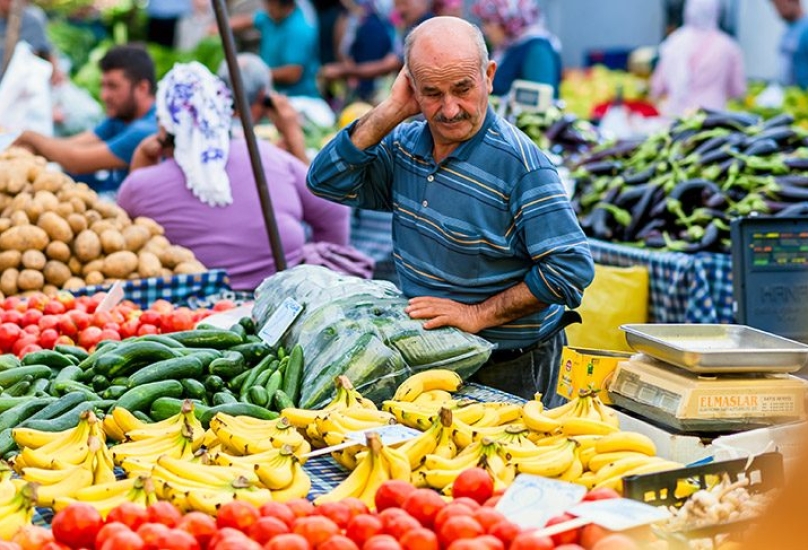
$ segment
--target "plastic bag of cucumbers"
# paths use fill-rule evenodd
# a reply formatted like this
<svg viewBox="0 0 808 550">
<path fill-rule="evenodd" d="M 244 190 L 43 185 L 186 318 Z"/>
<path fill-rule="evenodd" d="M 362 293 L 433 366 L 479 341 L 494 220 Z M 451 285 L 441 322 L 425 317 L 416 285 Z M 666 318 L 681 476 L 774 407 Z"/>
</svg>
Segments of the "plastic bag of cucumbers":
<svg viewBox="0 0 808 550">
<path fill-rule="evenodd" d="M 333 397 L 335 376 L 345 374 L 363 395 L 377 402 L 390 398 L 399 384 L 412 373 L 431 368 L 455 369 L 465 380 L 487 361 L 493 347 L 487 340 L 452 327 L 429 330 L 423 329 L 423 321 L 411 319 L 404 311 L 407 301 L 396 286 L 387 281 L 369 280 L 343 275 L 319 266 L 299 265 L 267 278 L 256 290 L 252 315 L 257 327 L 262 327 L 277 308 L 289 297 L 304 307 L 302 312 L 280 341 L 287 349 L 297 343 L 302 346 L 305 358 L 304 375 L 299 407 L 316 408 L 324 405 Z"/>
</svg>

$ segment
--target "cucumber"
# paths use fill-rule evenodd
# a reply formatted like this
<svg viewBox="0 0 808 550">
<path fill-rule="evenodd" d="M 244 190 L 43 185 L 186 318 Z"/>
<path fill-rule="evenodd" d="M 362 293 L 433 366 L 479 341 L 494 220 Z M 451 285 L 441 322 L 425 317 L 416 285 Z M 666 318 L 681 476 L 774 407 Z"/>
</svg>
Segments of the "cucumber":
<svg viewBox="0 0 808 550">
<path fill-rule="evenodd" d="M 239 401 L 245 401 L 247 392 L 254 384 L 263 371 L 268 371 L 275 360 L 272 356 L 268 356 L 263 359 L 249 371 L 250 373 L 244 380 L 239 389 Z"/>
<path fill-rule="evenodd" d="M 128 384 L 129 378 L 128 376 L 119 377 L 121 376 L 114 378 L 110 380 L 110 384 L 113 385 L 122 385 L 126 386 Z"/>
<path fill-rule="evenodd" d="M 0 430 L 17 426 L 36 412 L 53 402 L 57 398 L 51 397 L 45 397 L 37 398 L 25 397 L 25 401 L 0 414 Z"/>
<path fill-rule="evenodd" d="M 110 383 L 108 378 L 100 374 L 96 374 L 92 379 L 89 384 L 96 393 L 100 392 L 109 387 Z"/>
<path fill-rule="evenodd" d="M 238 323 L 236 323 L 227 328 L 229 331 L 235 333 L 233 334 L 238 334 L 242 342 L 246 339 L 247 333 L 244 326 Z"/>
<path fill-rule="evenodd" d="M 155 421 L 161 421 L 181 413 L 185 399 L 166 397 L 157 398 L 151 405 L 150 410 L 150 417 Z M 193 410 L 195 418 L 200 419 L 209 408 L 202 403 L 192 400 L 194 409 Z"/>
<path fill-rule="evenodd" d="M 20 361 L 14 354 L 8 353 L 0 355 L 0 371 L 3 371 L 16 368 L 22 365 Z"/>
<path fill-rule="evenodd" d="M 103 356 L 110 353 L 118 347 L 119 342 L 116 342 L 108 344 L 101 347 L 96 347 L 95 351 L 79 363 L 79 365 L 84 371 L 94 368 L 95 363 Z"/>
<path fill-rule="evenodd" d="M 0 456 L 4 457 L 12 451 L 15 451 L 17 448 L 16 442 L 14 441 L 11 428 L 6 428 L 0 432 Z"/>
<path fill-rule="evenodd" d="M 245 379 L 250 375 L 252 369 L 248 369 L 231 379 L 227 381 L 227 386 L 230 390 L 237 391 L 241 388 Z"/>
<path fill-rule="evenodd" d="M 209 375 L 205 377 L 203 382 L 205 386 L 209 393 L 215 393 L 224 389 L 225 388 L 225 384 L 224 380 L 220 377 L 216 375 Z"/>
<path fill-rule="evenodd" d="M 49 419 L 37 419 L 26 422 L 26 426 L 33 429 L 52 432 L 67 430 L 68 429 L 77 426 L 82 413 L 89 410 L 94 410 L 94 412 L 103 412 L 114 402 L 110 401 L 86 401 L 77 404 L 73 407 L 57 417 Z"/>
<path fill-rule="evenodd" d="M 192 378 L 185 378 L 180 380 L 183 387 L 183 397 L 199 401 L 203 403 L 207 403 L 208 392 L 204 384 L 199 380 Z"/>
<path fill-rule="evenodd" d="M 0 414 L 20 404 L 25 402 L 30 401 L 30 397 L 26 396 L 20 397 L 15 397 L 3 395 L 0 395 Z"/>
<path fill-rule="evenodd" d="M 202 362 L 199 358 L 193 355 L 187 355 L 155 362 L 147 366 L 143 367 L 129 376 L 128 385 L 131 388 L 145 384 L 158 381 L 171 379 L 178 380 L 185 378 L 196 378 L 202 376 L 204 369 Z"/>
<path fill-rule="evenodd" d="M 208 367 L 208 373 L 219 376 L 224 379 L 229 380 L 244 372 L 248 367 L 242 354 L 231 350 L 227 350 L 222 353 L 222 357 L 216 359 L 211 362 Z"/>
<path fill-rule="evenodd" d="M 277 355 L 278 359 L 283 360 L 288 355 L 286 350 L 283 345 L 279 345 L 277 351 Z"/>
<path fill-rule="evenodd" d="M 176 340 L 173 339 L 164 334 L 146 334 L 138 337 L 133 340 L 138 341 L 148 341 L 160 343 L 168 347 L 173 348 L 184 348 L 184 346 Z"/>
<path fill-rule="evenodd" d="M 256 333 L 256 329 L 255 324 L 253 320 L 250 316 L 244 316 L 239 319 L 238 323 L 243 327 L 248 335 L 253 335 Z"/>
<path fill-rule="evenodd" d="M 59 398 L 33 414 L 24 421 L 19 424 L 20 427 L 28 427 L 29 422 L 37 420 L 48 420 L 60 416 L 79 404 L 87 401 L 86 395 L 82 392 L 70 392 Z M 55 430 L 46 430 L 50 432 Z"/>
<path fill-rule="evenodd" d="M 127 385 L 111 385 L 102 391 L 101 396 L 104 399 L 113 399 L 117 400 L 130 389 Z"/>
<path fill-rule="evenodd" d="M 182 384 L 176 380 L 171 379 L 147 383 L 130 389 L 117 400 L 117 405 L 131 412 L 138 411 L 142 412 L 148 410 L 150 404 L 161 397 L 171 397 L 178 398 L 182 395 L 183 389 Z"/>
<path fill-rule="evenodd" d="M 212 362 L 216 359 L 222 357 L 222 352 L 211 348 L 183 348 L 190 351 L 190 355 L 197 357 L 202 361 L 203 367 L 207 370 Z"/>
<path fill-rule="evenodd" d="M 182 331 L 168 334 L 167 336 L 177 341 L 186 347 L 202 347 L 218 349 L 228 349 L 243 342 L 241 336 L 228 330 L 216 329 L 218 330 L 194 330 Z"/>
<path fill-rule="evenodd" d="M 23 358 L 21 362 L 23 366 L 34 365 L 45 365 L 55 369 L 59 369 L 73 364 L 71 360 L 66 356 L 56 351 L 47 349 L 43 349 L 26 354 Z"/>
<path fill-rule="evenodd" d="M 143 341 L 126 342 L 115 348 L 115 350 L 98 358 L 93 367 L 96 373 L 106 375 L 109 379 L 119 376 L 129 375 L 144 366 L 155 362 L 182 356 L 176 350 L 157 342 Z"/>
<path fill-rule="evenodd" d="M 76 365 L 70 365 L 61 369 L 56 375 L 53 380 L 59 382 L 57 381 L 72 380 L 77 380 L 80 375 L 84 372 L 81 368 Z"/>
<path fill-rule="evenodd" d="M 283 376 L 279 370 L 276 370 L 271 373 L 264 386 L 267 393 L 270 400 L 274 394 L 276 390 L 280 389 L 283 381 Z"/>
<path fill-rule="evenodd" d="M 277 389 L 272 397 L 272 403 L 278 411 L 282 410 L 286 408 L 293 408 L 296 406 L 289 396 L 281 389 Z"/>
<path fill-rule="evenodd" d="M 303 353 L 303 347 L 299 344 L 295 344 L 289 356 L 289 361 L 284 372 L 281 387 L 283 391 L 293 404 L 290 406 L 295 407 L 300 397 L 301 382 L 303 377 L 304 360 Z"/>
<path fill-rule="evenodd" d="M 246 338 L 245 339 L 245 343 L 262 343 L 263 341 L 260 337 L 254 334 L 248 334 Z"/>
<path fill-rule="evenodd" d="M 26 393 L 26 395 L 33 396 L 41 396 L 48 395 L 47 391 L 51 383 L 50 379 L 46 378 L 40 378 L 33 381 L 30 387 Z"/>
<path fill-rule="evenodd" d="M 153 423 L 154 421 L 148 414 L 142 411 L 136 410 L 138 411 L 133 411 L 132 413 L 136 418 L 142 422 L 149 423 Z"/>
<path fill-rule="evenodd" d="M 219 405 L 226 403 L 237 403 L 238 401 L 234 395 L 226 391 L 219 391 L 221 392 L 216 392 L 213 396 L 212 402 L 214 406 Z"/>
<path fill-rule="evenodd" d="M 52 374 L 51 368 L 45 365 L 38 365 L 32 365 L 22 366 L 12 369 L 4 371 L 0 371 L 0 386 L 7 388 L 26 376 L 29 375 L 34 379 L 41 378 L 50 378 Z"/>
<path fill-rule="evenodd" d="M 78 391 L 83 392 L 88 399 L 93 400 L 98 400 L 99 398 L 98 394 L 89 386 L 80 382 L 72 380 L 63 380 L 59 381 L 52 381 L 50 389 L 52 395 L 62 396 L 70 392 Z"/>
<path fill-rule="evenodd" d="M 3 391 L 3 395 L 11 397 L 15 397 L 26 396 L 32 385 L 34 380 L 32 376 L 27 375 L 22 378 Z"/>
<path fill-rule="evenodd" d="M 269 403 L 270 396 L 264 387 L 260 385 L 256 385 L 251 387 L 248 391 L 246 396 L 247 402 L 263 407 L 267 407 Z"/>
<path fill-rule="evenodd" d="M 62 344 L 58 344 L 54 346 L 54 350 L 64 355 L 72 356 L 76 358 L 80 361 L 88 358 L 90 354 L 87 351 L 80 347 L 76 346 Z"/>
<path fill-rule="evenodd" d="M 256 378 L 252 387 L 264 387 L 270 377 L 274 372 L 269 368 L 264 369 Z M 252 388 L 248 388 L 248 392 L 249 390 Z"/>
<path fill-rule="evenodd" d="M 244 358 L 245 362 L 249 365 L 254 365 L 269 355 L 273 355 L 273 349 L 264 342 L 258 342 L 254 343 L 243 343 L 232 347 L 229 351 L 234 351 L 240 353 Z"/>
<path fill-rule="evenodd" d="M 272 420 L 278 418 L 279 414 L 275 411 L 271 411 L 265 408 L 248 403 L 238 402 L 234 403 L 226 403 L 221 405 L 217 405 L 209 408 L 203 413 L 200 419 L 204 427 L 208 426 L 211 419 L 219 412 L 234 416 L 250 416 L 256 418 L 267 420 Z"/>
</svg>

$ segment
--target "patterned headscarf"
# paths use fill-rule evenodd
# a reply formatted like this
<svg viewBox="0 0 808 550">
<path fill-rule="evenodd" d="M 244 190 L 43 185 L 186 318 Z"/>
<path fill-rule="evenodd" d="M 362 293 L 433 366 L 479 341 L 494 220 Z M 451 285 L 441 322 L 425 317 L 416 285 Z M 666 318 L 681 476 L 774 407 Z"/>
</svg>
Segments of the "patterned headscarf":
<svg viewBox="0 0 808 550">
<path fill-rule="evenodd" d="M 509 41 L 517 40 L 525 31 L 540 23 L 540 10 L 535 0 L 477 0 L 472 7 L 472 13 L 484 22 L 492 22 L 501 25 Z"/>
<path fill-rule="evenodd" d="M 222 80 L 216 77 L 202 64 L 193 61 L 187 64 L 177 63 L 158 84 L 156 103 L 158 122 L 166 131 L 174 136 L 174 158 L 185 175 L 186 185 L 199 200 L 212 206 L 230 205 L 233 201 L 229 179 L 224 169 L 229 155 L 230 137 L 229 133 L 232 122 L 232 101 L 230 91 Z"/>
<path fill-rule="evenodd" d="M 717 28 L 718 26 L 721 8 L 721 0 L 687 0 L 684 12 L 684 24 L 691 27 L 708 30 Z"/>
</svg>

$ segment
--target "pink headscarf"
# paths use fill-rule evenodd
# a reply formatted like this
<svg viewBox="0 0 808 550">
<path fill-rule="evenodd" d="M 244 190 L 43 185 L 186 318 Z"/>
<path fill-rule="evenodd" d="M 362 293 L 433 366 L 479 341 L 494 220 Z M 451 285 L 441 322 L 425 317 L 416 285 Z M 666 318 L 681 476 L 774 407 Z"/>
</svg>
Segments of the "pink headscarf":
<svg viewBox="0 0 808 550">
<path fill-rule="evenodd" d="M 541 14 L 535 0 L 477 0 L 473 5 L 471 10 L 473 14 L 485 22 L 491 22 L 499 24 L 504 30 L 509 42 L 515 41 L 523 35 L 526 31 L 540 22 Z"/>
</svg>

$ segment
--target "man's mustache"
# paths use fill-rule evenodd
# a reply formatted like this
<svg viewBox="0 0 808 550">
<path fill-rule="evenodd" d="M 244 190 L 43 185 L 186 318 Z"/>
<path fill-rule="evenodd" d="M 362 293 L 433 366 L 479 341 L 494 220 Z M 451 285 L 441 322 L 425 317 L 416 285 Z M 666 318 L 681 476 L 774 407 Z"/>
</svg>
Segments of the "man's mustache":
<svg viewBox="0 0 808 550">
<path fill-rule="evenodd" d="M 463 112 L 451 118 L 448 118 L 441 114 L 439 114 L 435 117 L 435 121 L 441 123 L 454 123 L 463 121 L 471 119 L 468 113 Z"/>
</svg>

